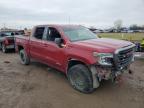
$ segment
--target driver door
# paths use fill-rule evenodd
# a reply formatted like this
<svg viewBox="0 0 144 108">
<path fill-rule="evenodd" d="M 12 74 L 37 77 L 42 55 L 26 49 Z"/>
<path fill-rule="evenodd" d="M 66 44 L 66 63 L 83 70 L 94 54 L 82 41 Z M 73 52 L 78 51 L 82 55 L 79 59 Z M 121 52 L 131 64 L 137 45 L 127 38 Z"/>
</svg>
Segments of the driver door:
<svg viewBox="0 0 144 108">
<path fill-rule="evenodd" d="M 61 38 L 61 36 L 57 29 L 52 27 L 48 27 L 45 35 L 43 38 L 43 42 L 42 43 L 43 47 L 43 51 L 42 49 L 45 58 L 45 62 L 49 65 L 53 67 L 58 69 L 63 70 L 62 64 L 63 66 L 65 59 L 65 48 L 61 48 L 55 43 L 55 39 L 57 38 Z"/>
</svg>

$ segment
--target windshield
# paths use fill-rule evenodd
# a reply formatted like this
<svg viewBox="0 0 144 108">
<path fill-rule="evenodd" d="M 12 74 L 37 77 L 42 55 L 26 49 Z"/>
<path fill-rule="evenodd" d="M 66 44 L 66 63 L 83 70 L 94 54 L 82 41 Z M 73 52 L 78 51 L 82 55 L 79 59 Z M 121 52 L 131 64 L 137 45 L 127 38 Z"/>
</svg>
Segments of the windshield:
<svg viewBox="0 0 144 108">
<path fill-rule="evenodd" d="M 67 35 L 71 42 L 72 41 L 80 41 L 85 40 L 94 39 L 98 38 L 96 34 L 92 33 L 91 31 L 86 28 L 81 26 L 76 26 L 78 27 L 66 27 L 62 29 L 64 29 L 64 33 Z"/>
<path fill-rule="evenodd" d="M 13 36 L 15 34 L 12 32 L 2 32 L 1 35 L 2 37 L 9 36 Z"/>
</svg>

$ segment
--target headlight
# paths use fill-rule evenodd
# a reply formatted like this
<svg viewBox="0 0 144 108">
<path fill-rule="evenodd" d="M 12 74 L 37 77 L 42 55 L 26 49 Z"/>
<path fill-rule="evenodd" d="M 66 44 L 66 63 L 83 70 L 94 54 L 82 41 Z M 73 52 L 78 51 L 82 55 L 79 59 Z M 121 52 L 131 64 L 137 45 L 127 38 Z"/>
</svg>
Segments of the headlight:
<svg viewBox="0 0 144 108">
<path fill-rule="evenodd" d="M 98 63 L 101 65 L 110 66 L 114 65 L 112 64 L 113 60 L 113 54 L 109 53 L 100 53 L 94 52 L 93 55 L 95 57 L 98 59 Z"/>
</svg>

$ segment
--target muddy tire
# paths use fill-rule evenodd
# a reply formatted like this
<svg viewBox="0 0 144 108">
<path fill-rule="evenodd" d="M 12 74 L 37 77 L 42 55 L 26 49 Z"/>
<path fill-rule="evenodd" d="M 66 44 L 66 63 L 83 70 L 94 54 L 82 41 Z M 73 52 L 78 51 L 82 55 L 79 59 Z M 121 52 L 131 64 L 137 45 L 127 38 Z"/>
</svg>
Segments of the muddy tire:
<svg viewBox="0 0 144 108">
<path fill-rule="evenodd" d="M 19 56 L 20 54 L 21 63 L 25 65 L 28 65 L 30 63 L 30 59 L 25 52 L 25 50 L 23 48 L 21 51 L 20 49 Z"/>
<path fill-rule="evenodd" d="M 8 50 L 7 50 L 5 45 L 3 44 L 1 44 L 1 48 L 3 53 L 7 53 Z"/>
<path fill-rule="evenodd" d="M 75 65 L 71 67 L 68 71 L 68 72 L 67 76 L 70 83 L 73 87 L 75 89 L 83 93 L 92 93 L 95 89 L 93 88 L 93 84 L 92 75 L 88 68 L 84 65 L 80 64 L 76 65 Z"/>
</svg>

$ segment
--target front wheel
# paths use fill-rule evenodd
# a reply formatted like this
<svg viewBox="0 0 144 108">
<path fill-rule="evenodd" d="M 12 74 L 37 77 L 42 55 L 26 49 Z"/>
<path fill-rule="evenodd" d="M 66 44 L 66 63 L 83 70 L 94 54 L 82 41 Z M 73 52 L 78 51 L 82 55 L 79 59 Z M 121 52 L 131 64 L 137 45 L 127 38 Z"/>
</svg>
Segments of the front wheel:
<svg viewBox="0 0 144 108">
<path fill-rule="evenodd" d="M 68 78 L 70 82 L 73 87 L 74 88 L 79 91 L 83 93 L 92 93 L 94 90 L 93 86 L 93 82 L 92 75 L 88 68 L 84 65 L 80 64 L 76 65 L 75 65 L 71 67 L 68 71 Z"/>
<path fill-rule="evenodd" d="M 22 49 L 21 51 L 20 49 L 19 56 L 20 54 L 21 63 L 25 65 L 28 65 L 30 63 L 30 59 L 27 55 L 24 49 Z"/>
</svg>

